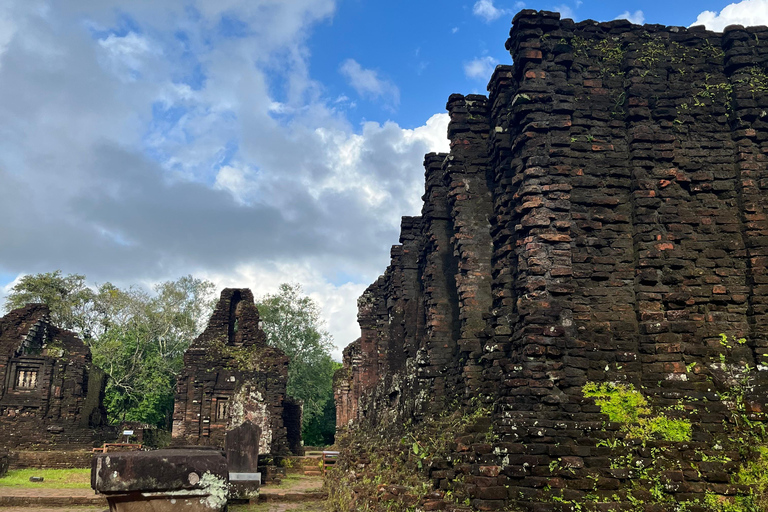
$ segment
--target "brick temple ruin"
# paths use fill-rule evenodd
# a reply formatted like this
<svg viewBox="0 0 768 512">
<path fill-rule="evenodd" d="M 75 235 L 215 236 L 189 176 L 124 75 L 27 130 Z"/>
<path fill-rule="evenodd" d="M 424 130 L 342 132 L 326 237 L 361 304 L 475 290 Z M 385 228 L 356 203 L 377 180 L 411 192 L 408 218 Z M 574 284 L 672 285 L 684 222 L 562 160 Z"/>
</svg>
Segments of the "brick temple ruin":
<svg viewBox="0 0 768 512">
<path fill-rule="evenodd" d="M 59 328 L 51 324 L 48 307 L 40 304 L 31 304 L 10 312 L 0 319 L 0 433 L 0 448 L 14 449 L 55 447 L 60 450 L 75 447 L 88 447 L 106 440 L 112 440 L 116 434 L 114 429 L 107 427 L 106 412 L 102 403 L 106 381 L 103 372 L 91 364 L 91 353 L 86 344 L 73 333 Z"/>
<path fill-rule="evenodd" d="M 399 245 L 392 247 L 390 267 L 358 300 L 361 337 L 344 350 L 344 366 L 335 376 L 338 429 L 358 429 L 427 419 L 456 401 L 468 407 L 479 402 L 491 410 L 492 439 L 459 442 L 452 460 L 435 465 L 430 474 L 438 488 L 448 489 L 459 475 L 465 480 L 473 509 L 561 510 L 565 503 L 613 502 L 599 509 L 631 507 L 629 490 L 651 484 L 637 476 L 638 468 L 654 467 L 651 453 L 663 453 L 672 466 L 653 473 L 670 502 L 703 503 L 708 492 L 727 497 L 738 491 L 729 481 L 744 459 L 721 443 L 740 415 L 756 425 L 765 421 L 768 325 L 768 28 L 732 26 L 717 34 L 700 27 L 636 26 L 625 20 L 606 22 L 559 20 L 559 14 L 526 10 L 516 15 L 507 45 L 515 65 L 496 66 L 486 95 L 453 95 L 448 99 L 450 154 L 427 154 L 422 216 L 403 218 Z M 691 442 L 635 442 L 605 416 L 582 388 L 588 383 L 632 383 L 655 409 L 692 424 Z M 739 379 L 747 383 L 740 401 L 722 394 Z M 615 466 L 626 455 L 636 467 Z M 746 341 L 723 343 L 720 334 Z M 607 440 L 628 448 L 616 453 Z M 654 497 L 646 491 L 644 508 Z"/>
<path fill-rule="evenodd" d="M 266 336 L 262 329 L 252 293 L 249 289 L 225 289 L 204 332 L 192 342 L 184 357 L 184 369 L 178 379 L 173 420 L 172 437 L 177 444 L 214 446 L 224 447 L 227 432 L 236 429 L 248 421 L 260 430 L 258 454 L 280 457 L 301 451 L 301 406 L 285 395 L 289 360 L 282 350 L 266 345 Z"/>
</svg>

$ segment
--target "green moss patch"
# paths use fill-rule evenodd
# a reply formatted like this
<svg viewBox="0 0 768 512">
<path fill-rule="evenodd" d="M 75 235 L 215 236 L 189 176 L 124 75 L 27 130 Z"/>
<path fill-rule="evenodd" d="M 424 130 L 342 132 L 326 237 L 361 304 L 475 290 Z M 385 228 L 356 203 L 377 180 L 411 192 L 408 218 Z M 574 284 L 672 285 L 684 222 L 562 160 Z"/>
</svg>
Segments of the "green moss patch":
<svg viewBox="0 0 768 512">
<path fill-rule="evenodd" d="M 632 384 L 600 383 L 588 382 L 583 388 L 584 397 L 594 398 L 602 413 L 608 415 L 610 421 L 623 424 L 622 428 L 626 433 L 628 438 L 633 438 L 645 441 L 656 440 L 678 442 L 691 441 L 691 422 L 686 419 L 672 419 L 662 413 L 654 415 L 644 395 L 635 389 Z"/>
</svg>

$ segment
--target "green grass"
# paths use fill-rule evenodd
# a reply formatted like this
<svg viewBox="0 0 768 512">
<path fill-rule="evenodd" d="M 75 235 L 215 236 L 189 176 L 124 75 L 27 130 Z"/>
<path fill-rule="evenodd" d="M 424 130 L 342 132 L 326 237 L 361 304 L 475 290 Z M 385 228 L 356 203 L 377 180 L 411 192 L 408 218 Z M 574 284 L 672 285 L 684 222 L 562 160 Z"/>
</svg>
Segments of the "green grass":
<svg viewBox="0 0 768 512">
<path fill-rule="evenodd" d="M 265 485 L 264 488 L 269 489 L 292 490 L 296 492 L 303 492 L 319 490 L 323 482 L 321 477 L 306 476 L 302 474 L 294 473 L 282 477 L 280 485 Z"/>
<path fill-rule="evenodd" d="M 10 470 L 4 477 L 0 478 L 0 487 L 51 488 L 59 489 L 62 488 L 90 488 L 90 469 L 22 469 L 22 470 Z M 30 476 L 43 476 L 44 482 L 29 482 Z"/>
<path fill-rule="evenodd" d="M 288 488 L 293 487 L 299 482 L 306 478 L 302 475 L 296 473 L 292 473 L 281 477 L 281 483 L 276 486 L 268 486 L 273 487 L 284 489 L 282 488 Z"/>
<path fill-rule="evenodd" d="M 279 510 L 284 510 L 292 512 L 322 512 L 324 509 L 324 502 L 310 502 L 288 503 L 268 503 L 262 503 L 250 505 L 234 505 L 229 507 L 229 510 L 233 512 L 273 512 Z"/>
</svg>

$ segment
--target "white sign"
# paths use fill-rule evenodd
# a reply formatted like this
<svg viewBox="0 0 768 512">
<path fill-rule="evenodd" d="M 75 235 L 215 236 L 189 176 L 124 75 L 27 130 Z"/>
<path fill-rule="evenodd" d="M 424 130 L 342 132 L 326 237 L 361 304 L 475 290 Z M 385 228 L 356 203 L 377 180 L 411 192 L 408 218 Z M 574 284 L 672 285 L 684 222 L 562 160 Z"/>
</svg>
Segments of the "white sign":
<svg viewBox="0 0 768 512">
<path fill-rule="evenodd" d="M 124 430 L 123 433 L 124 436 L 130 436 L 134 434 L 134 430 Z"/>
<path fill-rule="evenodd" d="M 258 482 L 260 485 L 261 481 L 261 472 L 251 473 L 236 473 L 229 472 L 229 480 L 232 481 Z"/>
</svg>

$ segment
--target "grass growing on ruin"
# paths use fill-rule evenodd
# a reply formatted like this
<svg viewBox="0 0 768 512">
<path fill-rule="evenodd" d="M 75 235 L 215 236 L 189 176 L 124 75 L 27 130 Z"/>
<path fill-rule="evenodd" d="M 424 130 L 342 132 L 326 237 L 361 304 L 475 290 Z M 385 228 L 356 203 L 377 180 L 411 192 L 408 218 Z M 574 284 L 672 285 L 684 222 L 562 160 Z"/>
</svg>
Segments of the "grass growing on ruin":
<svg viewBox="0 0 768 512">
<path fill-rule="evenodd" d="M 729 389 L 720 393 L 722 399 L 731 404 L 733 428 L 730 429 L 727 441 L 735 445 L 746 458 L 731 479 L 732 484 L 744 486 L 747 492 L 738 492 L 730 497 L 708 492 L 705 501 L 706 508 L 714 512 L 765 512 L 768 508 L 768 434 L 764 423 L 750 419 L 746 406 L 747 396 L 753 388 L 757 369 L 743 362 L 731 362 L 734 350 L 748 341 L 743 338 L 734 338 L 721 333 L 720 338 L 721 351 L 717 362 L 713 366 L 725 376 L 730 385 Z"/>
<path fill-rule="evenodd" d="M 385 434 L 380 431 L 356 431 L 337 437 L 337 445 L 342 453 L 338 463 L 327 472 L 325 488 L 328 492 L 327 509 L 336 512 L 345 512 L 350 510 L 400 512 L 409 512 L 422 509 L 424 501 L 445 499 L 461 504 L 469 504 L 469 497 L 464 488 L 464 474 L 457 470 L 452 480 L 450 489 L 436 490 L 428 475 L 430 470 L 455 467 L 456 438 L 469 433 L 478 441 L 485 441 L 494 434 L 488 430 L 489 409 L 476 404 L 466 412 L 450 407 L 445 414 L 416 425 L 408 424 L 398 433 Z"/>
<path fill-rule="evenodd" d="M 235 505 L 229 506 L 229 510 L 233 512 L 282 512 L 286 511 L 295 512 L 322 512 L 324 509 L 324 503 L 322 502 L 276 503 L 265 502 L 251 505 Z"/>
<path fill-rule="evenodd" d="M 90 488 L 90 469 L 23 469 L 9 471 L 6 475 L 0 479 L 0 486 L 11 487 L 38 488 L 58 489 L 63 488 Z M 33 476 L 40 476 L 44 478 L 44 482 L 30 482 L 29 478 Z"/>
<path fill-rule="evenodd" d="M 748 486 L 751 492 L 745 494 L 738 494 L 730 499 L 708 492 L 705 502 L 706 506 L 716 512 L 763 512 L 768 510 L 768 446 L 762 446 L 757 449 L 759 456 L 754 460 L 750 461 L 741 467 L 733 479 L 733 483 Z"/>
<path fill-rule="evenodd" d="M 316 476 L 308 476 L 297 473 L 289 473 L 281 478 L 280 484 L 276 486 L 265 486 L 265 488 L 276 488 L 282 490 L 293 490 L 300 492 L 319 491 L 322 485 L 322 477 Z"/>
</svg>

